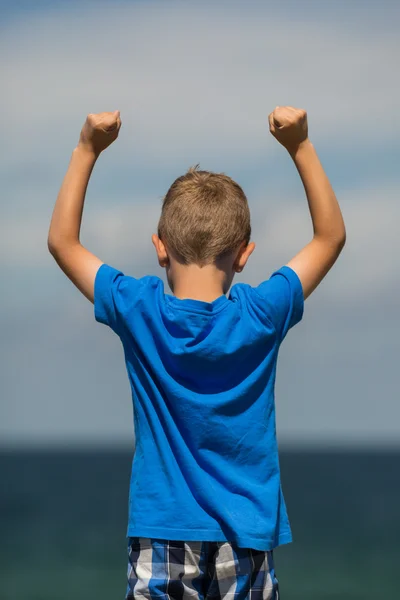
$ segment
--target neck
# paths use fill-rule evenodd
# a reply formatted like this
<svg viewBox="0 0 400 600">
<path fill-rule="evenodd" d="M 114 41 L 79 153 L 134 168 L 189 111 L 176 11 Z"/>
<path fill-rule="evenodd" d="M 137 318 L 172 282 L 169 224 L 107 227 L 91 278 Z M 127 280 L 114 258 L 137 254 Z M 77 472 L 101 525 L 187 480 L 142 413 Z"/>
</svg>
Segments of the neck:
<svg viewBox="0 0 400 600">
<path fill-rule="evenodd" d="M 183 265 L 176 263 L 169 268 L 168 278 L 170 286 L 175 296 L 180 299 L 191 299 L 211 302 L 215 300 L 226 293 L 225 290 L 229 289 L 227 273 L 219 269 L 214 265 L 208 265 L 202 268 L 197 265 Z"/>
</svg>

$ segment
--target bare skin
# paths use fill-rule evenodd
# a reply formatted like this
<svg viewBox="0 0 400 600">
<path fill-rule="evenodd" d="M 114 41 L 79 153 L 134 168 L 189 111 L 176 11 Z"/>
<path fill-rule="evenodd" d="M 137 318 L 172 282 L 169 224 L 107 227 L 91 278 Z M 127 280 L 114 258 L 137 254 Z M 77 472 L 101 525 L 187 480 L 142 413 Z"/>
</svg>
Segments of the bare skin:
<svg viewBox="0 0 400 600">
<path fill-rule="evenodd" d="M 313 239 L 286 264 L 297 273 L 301 282 L 305 299 L 313 292 L 336 261 L 345 243 L 346 231 L 338 202 L 313 146 L 308 137 L 307 115 L 305 111 L 291 107 L 277 107 L 269 116 L 270 132 L 287 151 L 294 162 L 304 186 L 314 230 Z M 79 143 L 73 152 L 69 166 L 57 198 L 48 235 L 48 247 L 59 266 L 77 287 L 90 301 L 94 303 L 94 283 L 97 272 L 103 262 L 80 244 L 80 229 L 86 191 L 92 171 L 99 155 L 117 139 L 121 125 L 119 111 L 88 115 L 80 135 Z M 201 268 L 196 265 L 182 266 L 172 255 L 155 233 L 152 240 L 156 250 L 159 263 L 165 269 L 171 290 L 179 299 L 190 298 L 210 302 L 227 293 L 232 283 L 235 273 L 242 271 L 255 248 L 254 242 L 243 244 L 233 253 L 221 262 Z"/>
<path fill-rule="evenodd" d="M 202 267 L 195 264 L 191 265 L 183 265 L 176 260 L 156 234 L 153 234 L 152 239 L 160 266 L 165 268 L 169 285 L 175 296 L 181 299 L 190 298 L 211 302 L 220 296 L 227 293 L 232 283 L 235 273 L 243 271 L 249 257 L 255 248 L 253 241 L 247 245 L 244 241 L 236 252 L 213 264 Z"/>
</svg>

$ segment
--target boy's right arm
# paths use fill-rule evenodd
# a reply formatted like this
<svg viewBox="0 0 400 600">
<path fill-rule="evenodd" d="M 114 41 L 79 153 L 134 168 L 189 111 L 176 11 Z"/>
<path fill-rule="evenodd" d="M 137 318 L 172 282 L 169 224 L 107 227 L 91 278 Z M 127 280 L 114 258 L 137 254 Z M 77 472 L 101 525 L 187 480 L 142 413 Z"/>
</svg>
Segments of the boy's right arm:
<svg viewBox="0 0 400 600">
<path fill-rule="evenodd" d="M 288 151 L 294 162 L 301 178 L 306 194 L 313 225 L 314 233 L 313 239 L 298 253 L 287 264 L 298 276 L 301 282 L 305 299 L 314 291 L 336 261 L 345 243 L 346 237 L 346 231 L 341 211 L 334 192 L 315 151 L 314 147 L 308 137 L 307 115 L 305 111 L 288 107 L 277 107 L 269 116 L 270 132 Z"/>
</svg>

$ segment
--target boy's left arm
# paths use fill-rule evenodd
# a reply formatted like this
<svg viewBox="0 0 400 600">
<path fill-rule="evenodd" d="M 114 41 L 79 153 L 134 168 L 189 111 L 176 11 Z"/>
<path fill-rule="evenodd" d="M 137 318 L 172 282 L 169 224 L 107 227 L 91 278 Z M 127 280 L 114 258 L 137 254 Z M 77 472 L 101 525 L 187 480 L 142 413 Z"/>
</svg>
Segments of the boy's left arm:
<svg viewBox="0 0 400 600">
<path fill-rule="evenodd" d="M 48 236 L 48 249 L 62 270 L 83 294 L 93 303 L 94 299 L 94 285 L 97 272 L 103 262 L 81 245 L 79 238 L 84 203 L 86 191 L 91 174 L 97 159 L 101 152 L 111 144 L 118 136 L 121 124 L 119 111 L 88 115 L 81 132 L 79 142 L 72 155 L 68 169 L 59 192 L 53 213 Z"/>
</svg>

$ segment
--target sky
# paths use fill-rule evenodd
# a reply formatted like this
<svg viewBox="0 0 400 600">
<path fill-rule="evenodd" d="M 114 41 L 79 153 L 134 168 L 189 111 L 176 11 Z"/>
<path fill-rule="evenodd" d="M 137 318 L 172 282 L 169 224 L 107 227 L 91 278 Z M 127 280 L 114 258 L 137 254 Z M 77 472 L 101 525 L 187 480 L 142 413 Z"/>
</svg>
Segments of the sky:
<svg viewBox="0 0 400 600">
<path fill-rule="evenodd" d="M 352 0 L 257 2 L 252 0 L 232 1 L 53 1 L 0 2 L 1 151 L 0 240 L 1 309 L 0 314 L 0 445 L 127 445 L 134 439 L 132 406 L 120 340 L 108 329 L 94 320 L 93 307 L 62 273 L 47 250 L 47 232 L 57 194 L 87 113 L 120 110 L 123 124 L 118 141 L 100 156 L 88 188 L 80 241 L 105 262 L 137 278 L 152 273 L 167 281 L 157 262 L 151 236 L 156 230 L 162 199 L 172 181 L 197 162 L 203 169 L 230 174 L 244 188 L 250 204 L 255 250 L 243 272 L 233 281 L 259 285 L 311 240 L 312 230 L 304 192 L 291 158 L 268 132 L 268 114 L 279 104 L 307 109 L 310 135 L 340 202 L 347 229 L 347 243 L 337 263 L 305 305 L 303 321 L 290 332 L 280 350 L 276 388 L 277 430 L 280 445 L 391 445 L 400 443 L 400 398 L 398 377 L 400 319 L 399 238 L 400 206 L 400 82 L 398 76 L 400 5 L 396 2 Z"/>
</svg>

